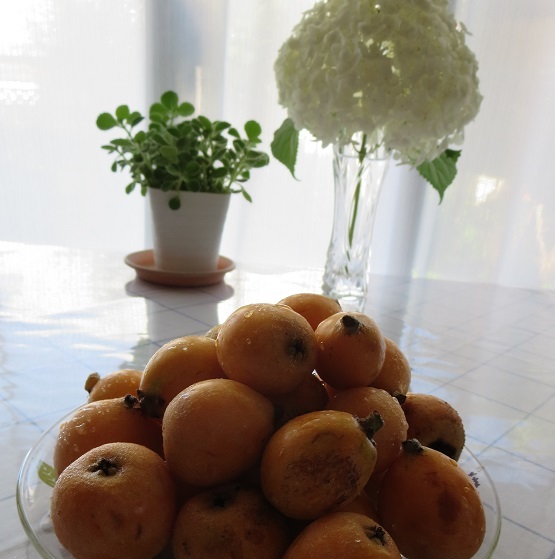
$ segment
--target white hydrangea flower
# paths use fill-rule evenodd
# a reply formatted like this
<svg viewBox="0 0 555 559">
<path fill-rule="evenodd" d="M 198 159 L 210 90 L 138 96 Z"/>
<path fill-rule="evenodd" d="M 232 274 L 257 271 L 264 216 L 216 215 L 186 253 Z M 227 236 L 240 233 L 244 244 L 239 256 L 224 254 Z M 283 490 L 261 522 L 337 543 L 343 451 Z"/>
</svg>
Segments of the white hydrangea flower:
<svg viewBox="0 0 555 559">
<path fill-rule="evenodd" d="M 457 24 L 449 9 L 448 0 L 322 0 L 307 11 L 279 52 L 275 65 L 275 70 L 280 104 L 285 107 L 297 130 L 306 129 L 325 146 L 331 143 L 346 143 L 358 132 L 366 133 L 371 145 L 379 141 L 401 161 L 414 165 L 433 160 L 451 144 L 462 142 L 464 126 L 474 119 L 481 105 L 477 74 L 478 66 L 475 56 L 465 44 L 465 28 Z"/>
</svg>

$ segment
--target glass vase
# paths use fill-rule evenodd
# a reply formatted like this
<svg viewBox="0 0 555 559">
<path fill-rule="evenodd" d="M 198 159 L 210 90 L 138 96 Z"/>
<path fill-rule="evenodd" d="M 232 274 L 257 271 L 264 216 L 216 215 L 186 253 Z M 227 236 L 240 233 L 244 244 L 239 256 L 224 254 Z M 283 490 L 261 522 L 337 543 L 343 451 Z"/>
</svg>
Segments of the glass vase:
<svg viewBox="0 0 555 559">
<path fill-rule="evenodd" d="M 334 146 L 333 166 L 334 178 L 334 209 L 332 233 L 328 249 L 322 287 L 324 294 L 338 300 L 344 310 L 357 311 L 362 312 L 366 301 L 370 272 L 370 263 L 373 227 L 382 184 L 391 159 L 387 152 L 377 149 L 362 156 L 352 144 Z"/>
</svg>

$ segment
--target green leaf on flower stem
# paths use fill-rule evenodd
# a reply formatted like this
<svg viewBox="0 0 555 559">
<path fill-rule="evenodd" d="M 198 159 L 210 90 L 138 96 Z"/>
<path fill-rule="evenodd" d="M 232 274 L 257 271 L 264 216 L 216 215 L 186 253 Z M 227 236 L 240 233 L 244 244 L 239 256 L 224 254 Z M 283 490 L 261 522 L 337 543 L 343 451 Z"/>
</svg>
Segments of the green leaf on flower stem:
<svg viewBox="0 0 555 559">
<path fill-rule="evenodd" d="M 418 166 L 417 169 L 421 176 L 425 178 L 439 194 L 441 204 L 445 192 L 448 187 L 453 181 L 457 172 L 456 165 L 457 161 L 461 154 L 461 151 L 447 149 L 437 158 L 430 162 L 425 162 Z"/>
<path fill-rule="evenodd" d="M 40 460 L 37 470 L 38 478 L 50 487 L 54 487 L 57 477 L 56 472 L 54 468 L 48 464 Z"/>
<path fill-rule="evenodd" d="M 295 128 L 292 119 L 286 118 L 280 127 L 274 134 L 274 138 L 271 144 L 271 151 L 275 158 L 286 166 L 290 171 L 293 177 L 296 178 L 294 173 L 297 157 L 299 138 L 299 133 Z"/>
</svg>

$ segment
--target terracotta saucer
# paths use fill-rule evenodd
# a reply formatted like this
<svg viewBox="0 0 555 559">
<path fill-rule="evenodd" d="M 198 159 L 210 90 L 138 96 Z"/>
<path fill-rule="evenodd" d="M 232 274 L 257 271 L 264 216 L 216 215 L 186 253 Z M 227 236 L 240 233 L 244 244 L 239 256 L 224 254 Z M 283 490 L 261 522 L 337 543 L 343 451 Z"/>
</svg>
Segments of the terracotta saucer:
<svg viewBox="0 0 555 559">
<path fill-rule="evenodd" d="M 135 270 L 138 278 L 153 283 L 170 286 L 191 287 L 196 287 L 213 285 L 222 282 L 225 274 L 235 269 L 235 263 L 230 259 L 223 256 L 219 256 L 218 267 L 216 271 L 201 273 L 184 273 L 161 270 L 155 266 L 153 250 L 146 250 L 135 252 L 127 255 L 124 260 L 126 264 Z"/>
</svg>

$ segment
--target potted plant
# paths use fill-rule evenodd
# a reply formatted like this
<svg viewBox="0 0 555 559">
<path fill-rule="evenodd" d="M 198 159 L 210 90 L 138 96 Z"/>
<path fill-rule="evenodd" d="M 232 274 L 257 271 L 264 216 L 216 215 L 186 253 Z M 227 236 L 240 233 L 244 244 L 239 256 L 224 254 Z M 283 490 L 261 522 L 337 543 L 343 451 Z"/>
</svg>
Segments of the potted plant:
<svg viewBox="0 0 555 559">
<path fill-rule="evenodd" d="M 162 271 L 191 274 L 208 273 L 217 270 L 220 243 L 231 194 L 241 193 L 248 201 L 252 201 L 244 185 L 249 180 L 251 169 L 266 166 L 269 162 L 269 156 L 258 149 L 262 127 L 252 119 L 245 124 L 241 133 L 228 122 L 212 120 L 202 115 L 195 115 L 195 107 L 189 102 L 180 102 L 176 92 L 167 91 L 149 108 L 149 121 L 146 129 L 134 130 L 145 119 L 140 112 L 130 110 L 127 105 L 119 105 L 113 114 L 105 112 L 99 115 L 96 122 L 98 129 L 105 131 L 118 127 L 124 134 L 101 147 L 115 156 L 111 171 L 128 171 L 132 180 L 126 187 L 127 194 L 138 189 L 143 196 L 148 195 L 152 211 L 154 255 L 155 266 Z"/>
</svg>

